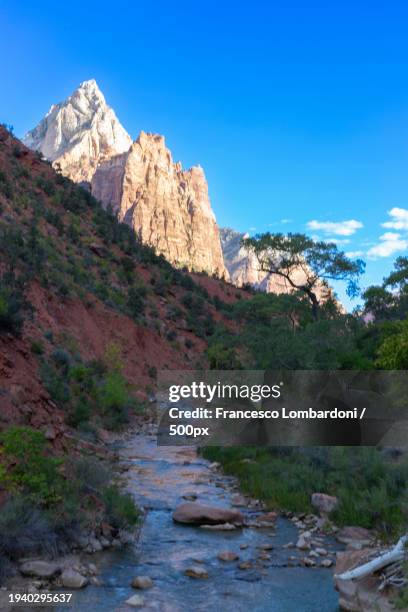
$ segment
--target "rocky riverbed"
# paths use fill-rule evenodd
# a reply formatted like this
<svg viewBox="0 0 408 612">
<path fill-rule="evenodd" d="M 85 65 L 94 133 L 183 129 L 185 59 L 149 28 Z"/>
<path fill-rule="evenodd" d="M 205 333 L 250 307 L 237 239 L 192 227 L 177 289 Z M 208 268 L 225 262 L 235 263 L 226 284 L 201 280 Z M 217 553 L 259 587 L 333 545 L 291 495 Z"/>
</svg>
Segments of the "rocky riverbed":
<svg viewBox="0 0 408 612">
<path fill-rule="evenodd" d="M 223 474 L 218 467 L 199 457 L 193 448 L 171 447 L 157 447 L 154 434 L 134 434 L 120 448 L 124 477 L 137 502 L 146 512 L 138 544 L 119 549 L 110 549 L 88 557 L 97 567 L 97 581 L 90 581 L 87 587 L 74 592 L 72 610 L 130 610 L 136 608 L 171 612 L 197 610 L 271 611 L 276 612 L 310 611 L 333 612 L 338 609 L 338 595 L 334 589 L 332 576 L 335 553 L 342 547 L 334 539 L 319 532 L 316 527 L 317 516 L 276 517 L 268 513 L 257 500 L 246 499 L 240 493 L 235 480 Z M 185 503 L 235 510 L 244 516 L 244 526 L 228 523 L 203 526 L 182 524 L 173 520 L 174 509 Z"/>
</svg>

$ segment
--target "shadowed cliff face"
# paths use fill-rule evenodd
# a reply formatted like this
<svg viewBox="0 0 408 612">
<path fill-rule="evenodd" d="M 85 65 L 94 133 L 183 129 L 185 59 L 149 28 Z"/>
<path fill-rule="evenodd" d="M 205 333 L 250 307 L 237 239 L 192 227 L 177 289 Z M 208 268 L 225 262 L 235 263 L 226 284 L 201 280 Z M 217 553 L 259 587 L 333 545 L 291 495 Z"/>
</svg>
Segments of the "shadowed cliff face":
<svg viewBox="0 0 408 612">
<path fill-rule="evenodd" d="M 92 180 L 92 193 L 106 206 L 111 206 L 120 219 L 131 225 L 142 241 L 154 247 L 158 253 L 162 253 L 171 263 L 226 278 L 228 274 L 224 265 L 218 228 L 209 200 L 207 183 L 202 168 L 197 166 L 187 170 L 183 170 L 180 163 L 174 163 L 170 151 L 166 148 L 163 136 L 142 133 L 126 154 L 117 156 L 100 164 Z"/>
<path fill-rule="evenodd" d="M 29 148 L 39 151 L 68 177 L 76 182 L 92 183 L 92 192 L 106 206 L 110 205 L 120 218 L 134 228 L 141 240 L 154 248 L 176 266 L 184 266 L 193 271 L 202 271 L 228 279 L 228 273 L 224 264 L 217 224 L 209 200 L 207 183 L 202 169 L 197 166 L 183 172 L 180 163 L 173 163 L 170 151 L 166 147 L 162 136 L 141 133 L 137 141 L 132 144 L 132 140 L 119 122 L 113 110 L 107 104 L 94 79 L 83 83 L 66 101 L 53 106 L 39 125 L 26 135 L 24 142 Z"/>
</svg>

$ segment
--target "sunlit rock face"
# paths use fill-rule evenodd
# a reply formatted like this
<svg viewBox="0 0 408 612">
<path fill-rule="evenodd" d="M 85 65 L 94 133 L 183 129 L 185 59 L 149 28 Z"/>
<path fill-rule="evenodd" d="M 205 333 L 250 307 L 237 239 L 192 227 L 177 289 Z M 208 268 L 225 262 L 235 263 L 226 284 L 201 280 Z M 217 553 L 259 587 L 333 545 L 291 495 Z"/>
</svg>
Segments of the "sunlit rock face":
<svg viewBox="0 0 408 612">
<path fill-rule="evenodd" d="M 203 170 L 198 166 L 183 171 L 180 163 L 173 163 L 170 151 L 166 148 L 163 136 L 142 133 L 134 143 L 119 122 L 94 80 L 83 82 L 66 101 L 53 106 L 43 120 L 25 136 L 24 143 L 32 149 L 38 150 L 67 176 L 76 182 L 91 184 L 92 193 L 106 206 L 110 205 L 121 220 L 132 226 L 142 241 L 152 246 L 173 264 L 227 278 L 228 274 L 224 265 L 218 229 L 208 196 L 208 187 Z"/>
<path fill-rule="evenodd" d="M 63 102 L 52 106 L 47 114 L 34 129 L 27 133 L 23 141 L 25 145 L 34 150 L 38 150 L 48 159 L 61 168 L 62 173 L 77 182 L 90 182 L 97 166 L 100 161 L 128 150 L 132 142 L 130 137 L 118 120 L 112 108 L 107 105 L 104 97 L 95 80 L 89 80 L 84 82 Z"/>
<path fill-rule="evenodd" d="M 183 170 L 181 164 L 173 162 L 171 152 L 166 148 L 163 136 L 141 132 L 138 138 L 132 145 L 128 152 L 100 163 L 92 180 L 92 193 L 106 206 L 110 206 L 120 219 L 132 226 L 141 240 L 155 248 L 158 253 L 162 253 L 172 263 L 178 266 L 187 266 L 190 270 L 201 271 L 227 278 L 228 274 L 224 264 L 218 228 L 208 195 L 208 187 L 202 167 L 195 166 L 188 170 Z"/>
</svg>

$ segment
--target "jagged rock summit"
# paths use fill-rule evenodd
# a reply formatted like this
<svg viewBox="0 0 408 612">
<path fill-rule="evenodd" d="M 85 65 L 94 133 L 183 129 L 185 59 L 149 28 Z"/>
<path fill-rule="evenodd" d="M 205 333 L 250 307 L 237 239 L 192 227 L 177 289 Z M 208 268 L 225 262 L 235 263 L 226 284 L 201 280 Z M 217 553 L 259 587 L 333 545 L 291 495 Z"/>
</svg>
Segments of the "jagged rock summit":
<svg viewBox="0 0 408 612">
<path fill-rule="evenodd" d="M 132 144 L 132 140 L 117 118 L 112 108 L 107 105 L 104 97 L 95 80 L 91 79 L 83 82 L 65 101 L 52 106 L 46 115 L 34 129 L 27 133 L 23 140 L 24 144 L 34 150 L 40 151 L 44 156 L 55 164 L 59 164 L 62 173 L 77 182 L 90 182 L 98 164 L 102 160 L 127 151 Z"/>
<path fill-rule="evenodd" d="M 202 169 L 198 165 L 184 171 L 179 163 L 174 163 L 170 151 L 166 148 L 163 136 L 141 132 L 134 144 L 107 103 L 95 80 L 89 80 L 82 83 L 66 101 L 52 106 L 48 113 L 38 126 L 26 135 L 24 142 L 29 148 L 41 151 L 44 156 L 60 167 L 62 173 L 77 182 L 89 182 L 93 194 L 106 206 L 111 206 L 118 218 L 132 226 L 141 240 L 153 247 L 173 264 L 227 278 L 228 274 L 224 264 L 218 229 L 208 195 L 208 186 Z"/>
<path fill-rule="evenodd" d="M 173 162 L 171 152 L 166 148 L 163 136 L 141 132 L 137 140 L 133 143 L 128 152 L 101 163 L 98 167 L 92 181 L 92 193 L 106 206 L 111 206 L 118 218 L 132 226 L 142 242 L 149 244 L 155 248 L 156 252 L 164 254 L 171 263 L 198 271 L 203 271 L 224 278 L 228 277 L 223 258 L 218 228 L 208 195 L 208 188 L 203 169 L 199 166 L 195 166 L 188 170 L 183 170 L 181 164 Z"/>
</svg>

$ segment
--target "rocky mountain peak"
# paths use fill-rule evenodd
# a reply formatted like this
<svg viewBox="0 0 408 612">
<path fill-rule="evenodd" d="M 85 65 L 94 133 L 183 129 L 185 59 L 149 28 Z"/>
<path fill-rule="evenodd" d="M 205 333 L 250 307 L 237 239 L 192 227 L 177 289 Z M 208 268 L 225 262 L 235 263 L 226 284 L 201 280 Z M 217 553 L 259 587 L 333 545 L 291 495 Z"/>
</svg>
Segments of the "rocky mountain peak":
<svg viewBox="0 0 408 612">
<path fill-rule="evenodd" d="M 132 143 L 131 139 L 118 120 L 112 108 L 107 105 L 104 97 L 95 80 L 91 79 L 81 83 L 79 87 L 64 101 L 51 107 L 47 114 L 34 129 L 29 132 L 22 141 L 30 148 L 41 151 L 46 158 L 59 165 L 63 173 L 78 182 L 90 181 L 100 160 L 127 151 Z"/>
<path fill-rule="evenodd" d="M 200 165 L 184 171 L 180 162 L 174 163 L 171 153 L 165 144 L 165 139 L 161 135 L 141 132 L 137 140 L 133 143 L 128 152 L 100 163 L 92 180 L 92 193 L 106 206 L 110 206 L 120 219 L 131 225 L 142 241 L 153 246 L 158 253 L 162 253 L 173 264 L 195 270 L 217 275 L 224 278 L 228 276 L 223 260 L 218 229 L 209 198 L 207 181 Z"/>
<path fill-rule="evenodd" d="M 86 182 L 90 184 L 93 195 L 106 206 L 111 206 L 118 218 L 132 226 L 142 242 L 152 246 L 172 263 L 178 266 L 185 266 L 192 270 L 203 271 L 226 278 L 228 273 L 224 265 L 218 229 L 209 198 L 207 184 L 203 169 L 198 165 L 184 171 L 180 162 L 175 163 L 162 135 L 141 131 L 137 140 L 133 142 L 116 117 L 115 113 L 107 104 L 95 80 L 91 79 L 82 83 L 65 101 L 53 106 L 42 121 L 24 139 L 25 144 L 32 149 L 38 150 L 60 168 L 63 174 L 77 182 Z"/>
</svg>

